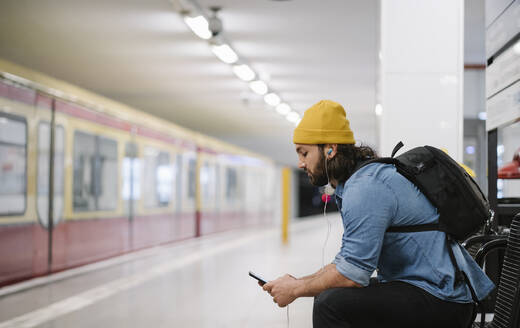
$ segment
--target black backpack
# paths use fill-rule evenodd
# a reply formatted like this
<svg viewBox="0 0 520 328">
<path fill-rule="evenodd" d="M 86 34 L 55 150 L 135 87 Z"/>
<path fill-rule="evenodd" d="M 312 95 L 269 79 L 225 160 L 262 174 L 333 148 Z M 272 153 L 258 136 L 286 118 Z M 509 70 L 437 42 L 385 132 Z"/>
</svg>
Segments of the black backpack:
<svg viewBox="0 0 520 328">
<path fill-rule="evenodd" d="M 404 145 L 401 141 L 394 149 L 390 158 L 378 158 L 364 162 L 359 168 L 374 162 L 393 164 L 399 173 L 405 177 L 415 185 L 437 209 L 440 215 L 438 224 L 430 224 L 407 226 L 392 227 L 387 231 L 394 232 L 409 232 L 437 230 L 446 232 L 450 237 L 458 241 L 462 241 L 478 231 L 492 217 L 488 201 L 477 184 L 469 174 L 448 155 L 443 151 L 431 146 L 416 147 L 394 158 L 396 152 Z"/>
<path fill-rule="evenodd" d="M 438 210 L 439 216 L 439 222 L 434 224 L 399 226 L 389 227 L 386 232 L 413 232 L 437 230 L 445 232 L 448 242 L 454 240 L 461 241 L 472 235 L 489 222 L 493 215 L 488 202 L 478 185 L 468 173 L 455 161 L 443 151 L 431 146 L 416 147 L 394 158 L 396 152 L 402 147 L 403 143 L 399 142 L 392 152 L 391 157 L 373 159 L 362 163 L 358 169 L 372 163 L 380 163 L 393 164 L 398 172 L 414 184 Z M 456 277 L 455 283 L 464 281 L 468 284 L 474 301 L 478 303 L 475 293 L 465 273 L 459 269 L 451 247 L 448 247 L 450 258 L 455 268 Z"/>
</svg>

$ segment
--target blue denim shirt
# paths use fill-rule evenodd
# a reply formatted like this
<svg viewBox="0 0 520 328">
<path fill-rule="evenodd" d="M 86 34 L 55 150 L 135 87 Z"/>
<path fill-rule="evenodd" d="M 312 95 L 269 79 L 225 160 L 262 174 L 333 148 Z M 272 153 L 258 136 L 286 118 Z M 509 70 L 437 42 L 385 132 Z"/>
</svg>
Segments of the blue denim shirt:
<svg viewBox="0 0 520 328">
<path fill-rule="evenodd" d="M 398 173 L 393 165 L 374 163 L 366 166 L 357 171 L 344 183 L 337 186 L 335 195 L 337 204 L 342 216 L 344 231 L 341 248 L 333 262 L 340 273 L 351 280 L 366 287 L 374 270 L 378 270 L 378 278 L 380 282 L 403 281 L 416 286 L 443 300 L 464 303 L 473 301 L 469 290 L 465 283 L 454 284 L 455 270 L 449 256 L 445 234 L 439 231 L 432 231 L 408 233 L 384 232 L 391 226 L 423 224 L 437 222 L 439 217 L 437 210 L 418 189 L 415 185 Z M 483 299 L 494 289 L 494 285 L 467 252 L 456 243 L 452 242 L 452 248 L 459 266 L 467 275 L 479 299 Z"/>
</svg>

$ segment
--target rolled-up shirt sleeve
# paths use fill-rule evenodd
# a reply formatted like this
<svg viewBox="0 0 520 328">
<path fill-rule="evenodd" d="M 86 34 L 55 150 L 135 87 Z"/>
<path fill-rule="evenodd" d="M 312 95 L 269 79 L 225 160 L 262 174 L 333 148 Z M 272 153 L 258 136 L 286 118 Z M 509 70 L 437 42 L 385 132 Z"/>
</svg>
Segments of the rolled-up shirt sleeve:
<svg viewBox="0 0 520 328">
<path fill-rule="evenodd" d="M 340 251 L 336 256 L 333 262 L 336 266 L 336 268 L 342 275 L 359 284 L 362 286 L 366 286 L 369 284 L 369 280 L 372 272 L 367 271 L 356 266 L 346 261 L 344 257 L 342 256 Z"/>
<path fill-rule="evenodd" d="M 344 228 L 341 248 L 332 263 L 336 265 L 336 269 L 345 277 L 363 286 L 368 286 L 371 274 L 377 267 L 385 232 L 397 210 L 397 199 L 394 191 L 384 182 L 371 175 L 362 175 L 350 180 L 344 185 L 342 196 L 341 212 Z"/>
</svg>

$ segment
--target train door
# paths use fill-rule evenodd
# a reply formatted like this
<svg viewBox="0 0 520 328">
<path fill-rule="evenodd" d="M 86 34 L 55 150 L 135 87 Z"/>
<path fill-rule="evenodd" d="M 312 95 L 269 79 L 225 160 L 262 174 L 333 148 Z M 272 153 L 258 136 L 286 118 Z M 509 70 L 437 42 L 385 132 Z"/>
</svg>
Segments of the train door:
<svg viewBox="0 0 520 328">
<path fill-rule="evenodd" d="M 141 183 L 140 212 L 135 221 L 134 226 L 134 230 L 135 246 L 139 248 L 146 247 L 163 243 L 169 242 L 175 239 L 174 233 L 175 213 L 174 203 L 175 195 L 174 183 L 175 178 L 174 165 L 175 157 L 171 148 L 159 142 L 148 140 L 142 146 Z"/>
<path fill-rule="evenodd" d="M 201 160 L 201 165 L 199 173 L 200 198 L 201 202 L 200 206 L 201 224 L 201 234 L 211 233 L 218 230 L 219 220 L 218 214 L 216 211 L 217 180 L 217 178 L 215 159 L 214 155 L 199 153 Z"/>
<path fill-rule="evenodd" d="M 129 245 L 132 250 L 134 247 L 134 231 L 133 226 L 136 213 L 136 203 L 140 198 L 140 183 L 141 163 L 138 154 L 138 146 L 132 141 L 126 143 L 125 148 L 125 152 L 122 164 L 122 175 L 123 177 L 122 194 L 124 213 L 128 219 L 130 227 L 129 230 Z"/>
<path fill-rule="evenodd" d="M 37 147 L 36 208 L 39 223 L 47 230 L 47 249 L 44 251 L 47 253 L 48 271 L 51 271 L 55 261 L 54 256 L 54 232 L 63 219 L 65 202 L 64 191 L 65 177 L 65 130 L 63 124 L 56 124 L 55 119 L 52 119 L 53 114 L 50 121 L 45 119 L 41 120 L 38 125 L 37 138 Z"/>
<path fill-rule="evenodd" d="M 179 211 L 178 218 L 181 228 L 176 237 L 182 239 L 197 236 L 196 215 L 196 204 L 197 182 L 197 156 L 195 151 L 185 149 L 180 155 L 180 161 L 178 161 L 180 176 L 178 180 L 179 199 Z"/>
<path fill-rule="evenodd" d="M 223 218 L 221 222 L 221 230 L 229 229 L 235 226 L 238 220 L 239 196 L 239 176 L 238 167 L 232 163 L 228 163 L 225 169 L 225 189 L 224 193 L 226 206 L 226 213 Z"/>
<path fill-rule="evenodd" d="M 0 81 L 0 286 L 18 280 L 44 274 L 50 270 L 49 244 L 51 240 L 48 227 L 48 213 L 58 222 L 63 217 L 63 176 L 59 170 L 63 171 L 64 130 L 61 124 L 55 133 L 55 151 L 52 160 L 49 155 L 51 128 L 50 129 L 52 101 L 33 90 L 5 81 Z M 52 163 L 55 178 L 51 179 L 49 167 Z M 49 200 L 49 187 L 54 188 Z M 49 211 L 50 201 L 54 208 Z"/>
<path fill-rule="evenodd" d="M 50 227 L 49 217 L 53 218 L 52 219 L 52 226 L 56 226 L 63 219 L 64 199 L 64 162 L 65 138 L 64 127 L 61 125 L 52 125 L 48 122 L 44 121 L 40 121 L 38 128 L 38 145 L 37 149 L 38 153 L 37 170 L 37 212 L 39 221 L 42 226 L 46 228 Z M 50 201 L 52 201 L 52 214 L 49 216 L 49 210 Z M 52 200 L 48 200 L 51 188 L 53 192 Z M 51 166 L 53 166 L 53 177 L 52 183 L 50 177 L 51 175 Z M 51 151 L 51 143 L 54 143 L 54 151 Z M 49 161 L 51 156 L 53 156 L 53 160 Z M 53 184 L 52 187 L 49 182 Z"/>
</svg>

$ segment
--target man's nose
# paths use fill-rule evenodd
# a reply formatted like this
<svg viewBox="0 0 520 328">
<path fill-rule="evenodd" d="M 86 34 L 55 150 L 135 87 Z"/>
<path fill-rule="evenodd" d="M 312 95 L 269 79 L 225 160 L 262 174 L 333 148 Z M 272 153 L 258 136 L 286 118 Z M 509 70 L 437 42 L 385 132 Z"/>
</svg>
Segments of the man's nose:
<svg viewBox="0 0 520 328">
<path fill-rule="evenodd" d="M 298 166 L 300 169 L 305 169 L 306 165 L 304 164 L 306 163 L 300 162 L 299 161 Z"/>
</svg>

